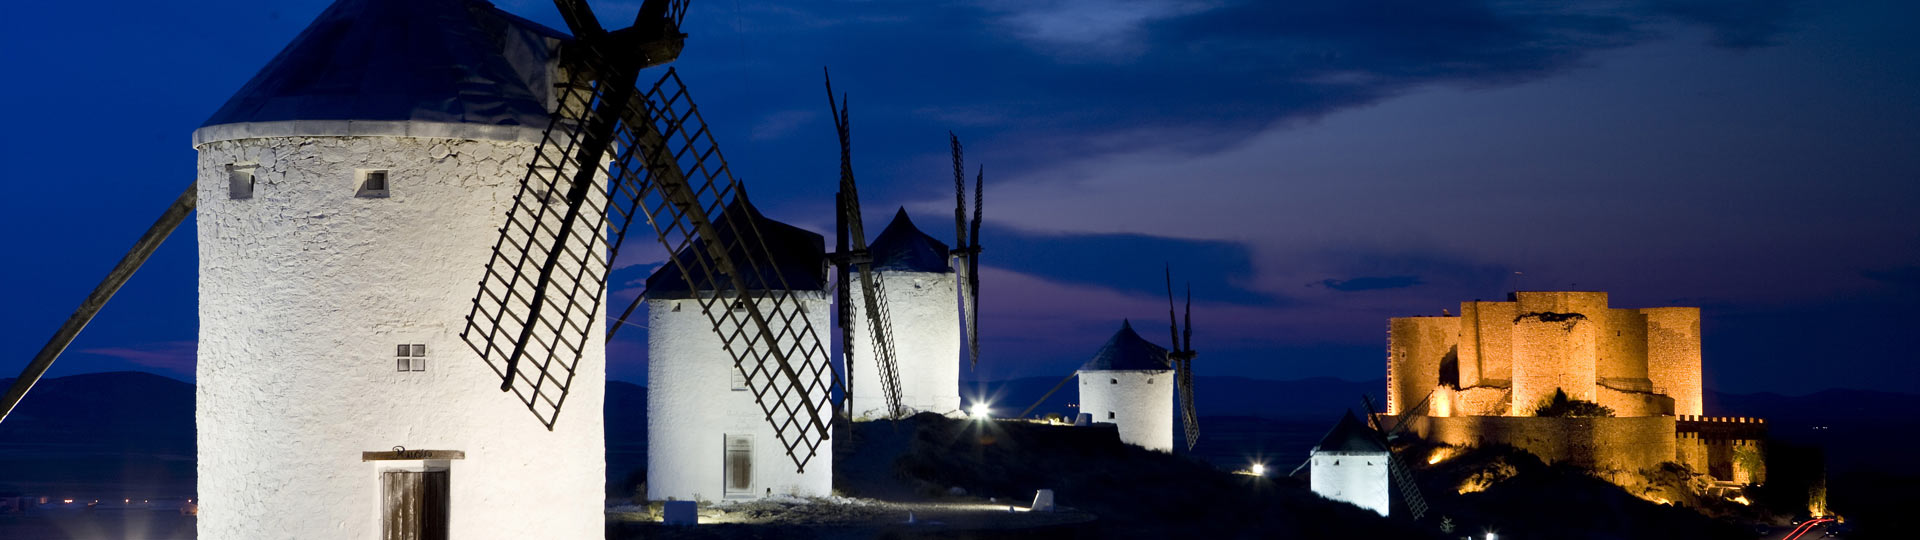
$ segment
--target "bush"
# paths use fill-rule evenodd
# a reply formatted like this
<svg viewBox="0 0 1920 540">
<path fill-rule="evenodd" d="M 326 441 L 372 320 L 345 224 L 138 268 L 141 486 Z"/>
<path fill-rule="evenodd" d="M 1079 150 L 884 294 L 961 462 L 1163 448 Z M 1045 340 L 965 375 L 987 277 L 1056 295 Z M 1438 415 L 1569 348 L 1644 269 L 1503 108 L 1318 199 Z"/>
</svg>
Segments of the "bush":
<svg viewBox="0 0 1920 540">
<path fill-rule="evenodd" d="M 1534 415 L 1538 417 L 1613 417 L 1616 413 L 1611 409 L 1593 402 L 1570 398 L 1563 390 L 1557 388 L 1555 393 L 1536 407 Z"/>
</svg>

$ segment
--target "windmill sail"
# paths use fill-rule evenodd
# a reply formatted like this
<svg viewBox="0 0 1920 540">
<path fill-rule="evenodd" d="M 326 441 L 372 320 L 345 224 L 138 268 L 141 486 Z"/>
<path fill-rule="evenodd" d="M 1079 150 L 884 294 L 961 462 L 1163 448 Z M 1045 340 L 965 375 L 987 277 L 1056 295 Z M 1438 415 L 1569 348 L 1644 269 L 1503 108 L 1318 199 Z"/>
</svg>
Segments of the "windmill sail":
<svg viewBox="0 0 1920 540">
<path fill-rule="evenodd" d="M 1197 354 L 1192 348 L 1191 287 L 1187 289 L 1184 329 L 1181 320 L 1176 317 L 1170 269 L 1170 265 L 1166 270 L 1166 282 L 1168 291 L 1171 347 L 1168 356 L 1176 371 L 1175 380 L 1183 429 L 1182 434 L 1188 450 L 1191 451 L 1198 441 L 1199 431 L 1197 411 L 1194 405 L 1192 363 Z"/>
<path fill-rule="evenodd" d="M 954 266 L 957 273 L 956 280 L 960 287 L 959 294 L 970 367 L 977 367 L 979 358 L 978 323 L 979 266 L 981 212 L 984 171 L 983 166 L 976 176 L 974 195 L 974 211 L 969 234 L 966 217 L 966 198 L 963 148 L 958 138 L 950 132 L 950 142 L 953 156 L 956 196 L 955 221 L 957 243 L 953 251 L 959 259 Z"/>
<path fill-rule="evenodd" d="M 892 325 L 888 301 L 881 281 L 875 275 L 865 236 L 857 186 L 851 164 L 850 116 L 844 95 L 836 106 L 829 76 L 825 84 L 841 150 L 840 189 L 837 195 L 839 238 L 851 240 L 851 245 L 838 255 L 842 276 L 857 271 L 861 286 L 861 305 L 871 336 L 872 359 L 876 364 L 888 417 L 898 417 L 904 414 L 903 399 L 898 364 L 893 346 Z M 854 372 L 853 355 L 844 353 L 853 349 L 853 335 L 849 329 L 843 342 L 843 360 L 848 364 L 843 368 L 849 373 Z M 841 310 L 843 328 L 851 328 L 852 303 L 842 302 Z"/>
<path fill-rule="evenodd" d="M 584 4 L 562 0 L 557 4 L 584 45 L 568 49 L 568 81 L 559 90 L 557 109 L 510 209 L 461 336 L 502 379 L 501 390 L 511 392 L 550 430 L 558 419 L 587 340 L 604 337 L 592 327 L 599 320 L 609 265 L 636 219 L 645 222 L 667 253 L 698 253 L 698 257 L 672 257 L 670 263 L 694 289 L 715 291 L 697 298 L 791 459 L 802 470 L 830 434 L 821 412 L 829 407 L 831 368 L 807 312 L 787 294 L 782 274 L 769 268 L 770 252 L 750 216 L 726 210 L 741 191 L 677 72 L 670 70 L 643 92 L 634 83 L 638 70 L 678 54 L 678 22 L 686 3 L 654 0 L 643 5 L 635 27 L 657 33 L 655 40 L 601 31 Z M 620 42 L 619 56 L 605 56 L 600 46 Z"/>
</svg>

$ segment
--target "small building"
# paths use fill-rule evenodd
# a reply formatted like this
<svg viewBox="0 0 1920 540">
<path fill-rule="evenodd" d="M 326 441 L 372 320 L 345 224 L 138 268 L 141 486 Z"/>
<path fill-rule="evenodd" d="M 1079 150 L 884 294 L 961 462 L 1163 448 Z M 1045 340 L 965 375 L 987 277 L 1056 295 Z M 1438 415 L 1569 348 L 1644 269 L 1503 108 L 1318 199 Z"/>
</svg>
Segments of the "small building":
<svg viewBox="0 0 1920 540">
<path fill-rule="evenodd" d="M 959 414 L 960 327 L 956 275 L 950 263 L 948 246 L 919 230 L 902 207 L 869 246 L 873 269 L 887 306 L 892 348 L 900 384 L 901 405 L 906 415 L 921 412 Z M 849 281 L 850 320 L 852 343 L 846 348 L 852 389 L 849 412 L 857 419 L 884 417 L 888 411 L 879 366 L 873 360 L 872 336 L 864 302 L 864 284 L 856 275 Z"/>
<path fill-rule="evenodd" d="M 1153 450 L 1171 452 L 1173 448 L 1173 403 L 1175 382 L 1167 350 L 1146 340 L 1133 330 L 1129 321 L 1123 321 L 1123 327 L 1100 348 L 1096 354 L 1078 370 L 1080 413 L 1091 415 L 1092 422 L 1116 424 L 1121 441 Z"/>
<path fill-rule="evenodd" d="M 671 261 L 647 278 L 648 338 L 648 409 L 647 498 L 651 500 L 702 500 L 753 499 L 773 495 L 828 496 L 832 487 L 832 443 L 823 443 L 801 473 L 797 470 L 743 374 L 712 323 L 725 317 L 704 312 L 700 299 L 720 294 L 711 283 L 690 284 Z M 796 303 L 818 329 L 824 327 L 829 316 L 823 236 L 764 217 L 744 196 L 734 198 L 725 212 L 748 216 L 772 256 L 760 275 L 744 276 L 756 301 L 770 308 L 776 297 Z M 745 242 L 740 241 L 731 220 L 716 223 L 721 244 L 731 246 L 736 260 L 745 257 Z M 777 346 L 792 352 L 826 349 L 792 342 L 815 334 L 786 334 Z M 818 378 L 809 385 L 824 392 L 832 386 L 830 371 L 802 375 Z M 706 256 L 695 245 L 674 256 L 684 261 Z M 725 302 L 713 302 L 712 310 L 745 309 Z M 824 395 L 810 395 L 807 399 L 825 402 Z M 767 372 L 755 370 L 755 377 L 773 376 Z"/>
<path fill-rule="evenodd" d="M 1376 432 L 1364 424 L 1349 410 L 1312 451 L 1310 459 L 1310 490 L 1329 499 L 1350 503 L 1376 512 L 1383 516 L 1389 515 L 1390 495 L 1389 451 Z"/>
</svg>

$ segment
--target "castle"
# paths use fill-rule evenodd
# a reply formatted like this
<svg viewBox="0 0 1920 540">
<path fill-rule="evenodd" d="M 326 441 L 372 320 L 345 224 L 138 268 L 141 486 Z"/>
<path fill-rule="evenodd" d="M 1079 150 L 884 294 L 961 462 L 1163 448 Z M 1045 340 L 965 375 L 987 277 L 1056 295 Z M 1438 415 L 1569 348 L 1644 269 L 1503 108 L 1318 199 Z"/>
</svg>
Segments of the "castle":
<svg viewBox="0 0 1920 540">
<path fill-rule="evenodd" d="M 1523 291 L 1509 294 L 1507 301 L 1462 301 L 1459 315 L 1391 318 L 1387 389 L 1387 413 L 1409 423 L 1409 429 L 1429 440 L 1454 445 L 1506 444 L 1529 451 L 1548 461 L 1572 463 L 1598 470 L 1632 472 L 1675 461 L 1727 483 L 1754 484 L 1764 480 L 1760 443 L 1766 431 L 1762 419 L 1703 417 L 1699 308 L 1690 307 L 1610 308 L 1607 293 L 1580 291 Z M 1570 399 L 1594 403 L 1611 410 L 1612 415 L 1543 419 L 1535 411 L 1560 392 Z"/>
</svg>

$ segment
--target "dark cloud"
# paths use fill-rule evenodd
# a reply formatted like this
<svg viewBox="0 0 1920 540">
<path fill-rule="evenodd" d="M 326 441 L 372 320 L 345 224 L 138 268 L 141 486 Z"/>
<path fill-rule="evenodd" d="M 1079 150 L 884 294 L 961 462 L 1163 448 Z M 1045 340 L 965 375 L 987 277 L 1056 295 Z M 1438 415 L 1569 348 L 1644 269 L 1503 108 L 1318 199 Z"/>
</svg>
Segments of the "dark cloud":
<svg viewBox="0 0 1920 540">
<path fill-rule="evenodd" d="M 1190 284 L 1197 301 L 1247 305 L 1277 305 L 1287 303 L 1286 299 L 1247 288 L 1255 274 L 1249 247 L 1239 243 L 1180 239 L 1133 234 L 1041 234 L 994 227 L 983 231 L 983 263 L 1060 282 L 1095 286 L 1129 294 L 1162 297 L 1166 294 L 1166 270 L 1170 266 L 1177 292 Z"/>
<path fill-rule="evenodd" d="M 1652 13 L 1669 17 L 1682 22 L 1706 28 L 1711 34 L 1710 42 L 1717 46 L 1735 49 L 1745 49 L 1777 45 L 1788 26 L 1798 2 L 1794 0 L 1753 0 L 1739 1 L 1717 0 L 1649 0 L 1644 4 Z"/>
<path fill-rule="evenodd" d="M 1347 292 L 1405 288 L 1423 284 L 1422 280 L 1416 276 L 1386 276 L 1382 277 L 1357 277 L 1343 280 L 1331 279 L 1323 280 L 1320 284 L 1330 289 Z"/>
</svg>

